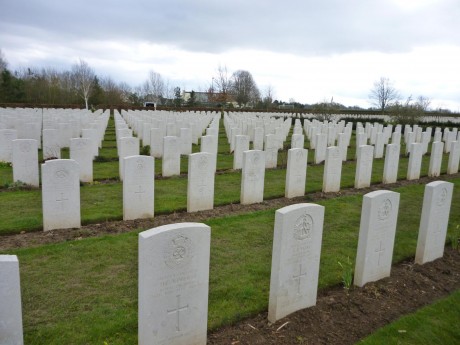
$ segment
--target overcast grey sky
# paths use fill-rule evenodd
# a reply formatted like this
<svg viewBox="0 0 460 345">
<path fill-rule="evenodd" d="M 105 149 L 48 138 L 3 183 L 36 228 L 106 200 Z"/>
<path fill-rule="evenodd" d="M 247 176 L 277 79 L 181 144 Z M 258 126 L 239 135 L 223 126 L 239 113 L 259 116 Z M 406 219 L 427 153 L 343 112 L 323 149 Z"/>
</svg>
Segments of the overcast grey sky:
<svg viewBox="0 0 460 345">
<path fill-rule="evenodd" d="M 368 95 L 373 83 L 382 76 L 389 78 L 404 97 L 422 95 L 432 99 L 432 107 L 442 107 L 460 111 L 460 0 L 307 0 L 303 1 L 239 0 L 135 0 L 129 1 L 107 0 L 0 0 L 0 46 L 12 70 L 27 67 L 52 67 L 66 71 L 81 58 L 94 68 L 99 76 L 109 76 L 117 82 L 125 81 L 132 86 L 140 85 L 147 79 L 150 69 L 158 72 L 173 85 L 190 90 L 203 90 L 208 87 L 219 65 L 226 65 L 230 73 L 239 69 L 250 70 L 262 93 L 269 84 L 275 89 L 275 98 L 287 101 L 290 97 L 302 103 L 313 103 L 334 97 L 335 101 L 348 105 L 370 106 Z"/>
</svg>

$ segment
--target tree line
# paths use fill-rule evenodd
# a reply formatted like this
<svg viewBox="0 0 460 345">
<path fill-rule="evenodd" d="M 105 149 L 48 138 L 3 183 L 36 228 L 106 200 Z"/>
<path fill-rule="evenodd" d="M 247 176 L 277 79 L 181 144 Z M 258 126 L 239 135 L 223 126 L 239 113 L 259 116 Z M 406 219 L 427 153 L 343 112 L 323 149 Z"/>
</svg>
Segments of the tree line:
<svg viewBox="0 0 460 345">
<path fill-rule="evenodd" d="M 251 73 L 245 70 L 238 70 L 230 74 L 225 66 L 218 66 L 208 85 L 200 89 L 186 92 L 156 71 L 150 71 L 145 81 L 140 85 L 133 87 L 124 82 L 117 82 L 110 77 L 99 77 L 88 63 L 81 59 L 68 70 L 61 71 L 51 67 L 45 68 L 21 68 L 15 71 L 10 70 L 4 55 L 0 48 L 0 103 L 6 103 L 60 105 L 79 105 L 84 104 L 86 108 L 115 105 L 140 106 L 145 102 L 154 102 L 158 105 L 174 107 L 207 107 L 232 107 L 262 109 L 268 110 L 279 109 L 302 111 L 311 111 L 318 114 L 319 118 L 326 120 L 342 110 L 367 110 L 357 106 L 348 107 L 336 102 L 323 100 L 314 104 L 302 104 L 291 98 L 287 103 L 275 99 L 273 86 L 269 85 L 262 92 Z M 373 107 L 367 109 L 376 110 L 399 117 L 414 120 L 430 109 L 430 98 L 423 96 L 402 98 L 401 94 L 394 86 L 393 82 L 383 76 L 370 87 L 369 100 Z M 450 113 L 445 109 L 436 109 L 437 112 Z"/>
</svg>

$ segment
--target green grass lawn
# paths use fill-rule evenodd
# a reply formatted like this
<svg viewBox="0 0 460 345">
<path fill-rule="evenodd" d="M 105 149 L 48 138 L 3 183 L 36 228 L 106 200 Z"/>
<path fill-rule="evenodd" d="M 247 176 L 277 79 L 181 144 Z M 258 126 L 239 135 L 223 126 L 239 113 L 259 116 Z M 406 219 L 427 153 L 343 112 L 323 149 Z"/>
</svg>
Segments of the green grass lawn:
<svg viewBox="0 0 460 345">
<path fill-rule="evenodd" d="M 358 343 L 360 345 L 400 344 L 409 345 L 454 344 L 459 344 L 460 340 L 460 329 L 459 325 L 460 317 L 460 290 L 458 290 L 446 298 L 440 300 L 433 304 L 423 308 L 414 313 L 405 316 L 380 329 L 376 332 Z"/>
<path fill-rule="evenodd" d="M 118 178 L 118 161 L 94 162 L 94 176 L 97 180 L 92 184 L 83 185 L 80 189 L 82 223 L 86 224 L 110 220 L 122 219 L 122 185 Z M 40 189 L 24 190 L 10 190 L 4 188 L 0 193 L 0 207 L 3 211 L 0 215 L 0 234 L 17 233 L 21 231 L 34 231 L 42 228 L 42 216 L 41 193 Z M 186 210 L 187 196 L 187 177 L 186 173 L 188 162 L 187 157 L 182 157 L 181 168 L 183 175 L 171 178 L 155 180 L 155 214 L 161 214 Z M 215 206 L 239 202 L 240 198 L 241 178 L 241 171 L 228 170 L 215 175 Z M 286 169 L 281 167 L 276 169 L 266 169 L 265 177 L 264 199 L 284 197 Z M 322 187 L 324 165 L 308 165 L 307 171 L 306 194 L 321 191 Z M 341 182 L 341 188 L 353 188 L 356 162 L 350 161 L 343 164 Z M 372 178 L 372 183 L 380 183 L 382 180 L 384 160 L 374 160 Z M 408 159 L 404 157 L 400 159 L 398 176 L 401 181 L 406 179 Z M 12 176 L 11 167 L 5 166 L 0 166 L 0 180 L 5 181 Z M 422 176 L 427 176 L 429 157 L 425 156 L 422 162 Z M 442 173 L 447 171 L 447 159 L 443 159 Z M 155 163 L 157 170 L 162 161 L 157 159 Z M 109 183 L 99 183 L 103 180 L 110 180 Z"/>
<path fill-rule="evenodd" d="M 3 254 L 18 254 L 20 266 L 25 339 L 26 344 L 102 344 L 106 341 L 110 344 L 133 344 L 137 342 L 137 268 L 138 262 L 137 235 L 139 230 L 131 233 L 93 238 L 32 248 L 9 250 Z M 212 329 L 228 323 L 234 322 L 267 309 L 275 209 L 238 215 L 215 218 L 204 221 L 211 229 L 211 252 L 208 327 Z M 354 195 L 319 201 L 326 208 L 320 267 L 319 289 L 340 283 L 342 271 L 337 262 L 355 259 L 362 201 L 362 196 Z M 394 263 L 414 256 L 423 198 L 424 185 L 411 185 L 396 189 L 401 195 L 400 208 L 393 259 Z M 460 210 L 460 178 L 450 180 L 456 185 L 451 210 Z M 460 222 L 460 212 L 451 212 L 448 232 L 452 233 Z"/>
</svg>

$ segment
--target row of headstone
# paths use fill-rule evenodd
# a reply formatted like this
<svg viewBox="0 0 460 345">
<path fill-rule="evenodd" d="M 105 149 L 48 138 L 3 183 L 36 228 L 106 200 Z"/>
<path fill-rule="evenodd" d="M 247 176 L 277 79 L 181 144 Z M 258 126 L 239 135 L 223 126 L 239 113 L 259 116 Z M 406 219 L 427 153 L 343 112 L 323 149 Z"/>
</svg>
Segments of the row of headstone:
<svg viewBox="0 0 460 345">
<path fill-rule="evenodd" d="M 79 163 L 73 160 L 51 160 L 44 164 L 42 169 L 43 179 L 43 208 L 44 230 L 80 227 L 79 185 L 77 181 L 81 180 Z M 122 137 L 119 142 L 136 141 L 133 145 L 137 150 L 120 159 L 121 177 L 128 171 L 128 181 L 123 184 L 123 216 L 125 220 L 138 218 L 153 217 L 154 211 L 153 203 L 154 197 L 154 157 L 138 156 L 139 145 L 136 137 Z M 214 182 L 216 167 L 216 157 L 214 153 L 202 152 L 189 155 L 187 202 L 187 212 L 193 212 L 212 209 L 214 201 Z M 242 173 L 240 201 L 243 205 L 263 202 L 264 184 L 266 161 L 266 152 L 258 150 L 242 151 Z M 299 148 L 288 150 L 288 161 L 286 174 L 285 195 L 288 198 L 303 196 L 305 192 L 308 150 Z M 323 192 L 340 192 L 342 161 L 338 147 L 328 147 L 323 176 Z M 372 173 L 373 147 L 368 144 L 358 147 L 358 158 L 355 175 L 355 188 L 365 188 L 370 186 Z M 399 145 L 389 143 L 385 158 L 383 183 L 393 183 L 397 181 L 399 154 Z M 416 179 L 420 178 L 421 158 L 420 143 L 413 143 L 409 161 L 407 179 Z M 442 155 L 442 150 L 437 143 L 434 143 L 435 148 L 431 157 L 430 168 L 430 176 L 439 176 L 441 158 L 436 152 Z M 460 149 L 456 147 L 450 153 L 450 157 L 457 155 L 455 159 L 456 167 L 449 163 L 449 173 L 458 172 Z M 165 154 L 163 161 L 163 175 L 167 176 L 174 162 L 167 161 L 169 154 Z M 166 144 L 177 137 L 165 137 Z M 178 158 L 175 169 L 180 169 L 180 162 Z M 57 180 L 58 170 L 63 177 Z M 48 173 L 47 167 L 56 167 Z M 128 160 L 132 166 L 124 167 Z M 68 179 L 72 179 L 72 183 L 64 184 Z M 164 146 L 171 149 L 175 144 Z M 124 146 L 120 152 L 125 152 Z"/>
<path fill-rule="evenodd" d="M 273 246 L 268 318 L 270 322 L 274 322 L 296 311 L 316 304 L 317 289 L 324 215 L 324 206 L 312 204 L 298 204 L 285 207 L 276 212 Z M 399 205 L 399 193 L 382 190 L 366 194 L 363 198 L 359 236 L 354 274 L 354 285 L 361 287 L 368 283 L 390 276 Z M 453 190 L 453 184 L 449 182 L 438 181 L 426 184 L 415 260 L 418 265 L 443 257 Z"/>
<path fill-rule="evenodd" d="M 161 128 L 161 124 L 154 124 L 147 122 L 149 126 L 143 135 L 143 142 L 148 138 L 150 145 L 150 156 L 157 158 L 162 158 L 162 176 L 166 177 L 180 175 L 180 163 L 181 155 L 190 155 L 192 152 L 192 145 L 193 141 L 191 128 L 180 128 L 180 135 L 177 137 L 177 131 L 172 129 L 166 132 Z M 115 120 L 120 168 L 120 178 L 123 179 L 123 159 L 128 156 L 139 154 L 139 139 L 134 137 L 132 130 L 128 128 L 128 125 L 120 115 L 116 115 Z M 201 137 L 201 132 L 198 132 L 198 138 L 201 138 L 201 152 L 207 152 L 217 156 L 213 163 L 217 163 L 218 138 L 219 116 L 214 116 L 206 129 L 206 135 Z M 167 123 L 168 127 L 172 127 L 173 123 Z M 202 122 L 207 125 L 209 120 Z M 180 126 L 185 125 L 182 121 Z M 151 127 L 157 125 L 160 127 Z"/>
<path fill-rule="evenodd" d="M 205 344 L 207 337 L 207 323 L 211 227 L 200 223 L 183 223 L 165 225 L 139 233 L 139 279 L 138 324 L 139 344 Z M 276 211 L 274 229 L 268 312 L 268 321 L 274 322 L 298 310 L 316 305 L 325 207 L 308 203 L 288 206 Z M 400 196 L 396 192 L 381 190 L 364 195 L 361 216 L 354 277 L 354 285 L 361 287 L 368 283 L 390 276 Z M 443 256 L 453 190 L 453 183 L 437 181 L 426 184 L 415 259 L 416 264 L 423 264 Z M 23 344 L 22 317 L 18 257 L 11 255 L 0 255 L 0 320 L 0 344 Z M 136 169 L 145 163 L 137 157 L 131 157 L 125 163 L 125 169 Z"/>
<path fill-rule="evenodd" d="M 31 139 L 36 140 L 38 149 L 42 149 L 43 159 L 57 158 L 61 158 L 61 148 L 70 147 L 70 142 L 72 138 L 90 138 L 94 140 L 96 148 L 94 155 L 97 156 L 97 147 L 101 147 L 103 137 L 110 116 L 108 112 L 89 115 L 86 111 L 77 112 L 73 111 L 70 116 L 65 117 L 65 111 L 63 116 L 51 115 L 48 112 L 37 114 L 33 117 L 28 117 L 25 121 L 16 120 L 13 126 L 8 126 L 11 128 L 0 128 L 0 161 L 12 162 L 12 140 L 19 139 Z"/>
</svg>

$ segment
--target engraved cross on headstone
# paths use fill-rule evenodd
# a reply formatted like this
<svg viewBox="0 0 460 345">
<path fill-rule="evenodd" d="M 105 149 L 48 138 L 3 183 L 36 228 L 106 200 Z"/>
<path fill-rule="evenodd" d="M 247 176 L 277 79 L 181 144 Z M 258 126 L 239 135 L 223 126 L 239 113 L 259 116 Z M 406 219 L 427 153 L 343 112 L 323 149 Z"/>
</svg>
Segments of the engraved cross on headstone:
<svg viewBox="0 0 460 345">
<path fill-rule="evenodd" d="M 300 294 L 300 290 L 301 280 L 302 277 L 306 277 L 307 275 L 307 273 L 306 272 L 302 273 L 302 264 L 299 264 L 299 274 L 292 277 L 293 280 L 296 280 L 297 284 L 297 294 Z"/>
<path fill-rule="evenodd" d="M 60 203 L 61 208 L 62 210 L 63 206 L 64 201 L 68 201 L 68 199 L 64 198 L 64 193 L 61 192 L 60 195 L 60 200 L 59 198 L 55 200 Z"/>
<path fill-rule="evenodd" d="M 133 193 L 137 194 L 139 196 L 139 200 L 141 200 L 142 196 L 143 193 L 144 195 L 145 191 L 145 189 L 144 191 L 141 185 L 139 185 L 138 188 L 138 190 Z"/>
<path fill-rule="evenodd" d="M 176 314 L 176 331 L 179 332 L 180 332 L 180 312 L 183 311 L 187 310 L 189 308 L 188 304 L 184 306 L 181 307 L 180 304 L 180 295 L 177 295 L 177 306 L 176 308 L 171 310 L 167 310 L 167 313 L 170 314 Z"/>
<path fill-rule="evenodd" d="M 380 240 L 379 244 L 379 248 L 376 249 L 375 252 L 378 253 L 379 256 L 378 261 L 378 266 L 380 266 L 380 261 L 383 254 L 385 250 L 386 249 L 382 248 L 382 241 Z"/>
</svg>

